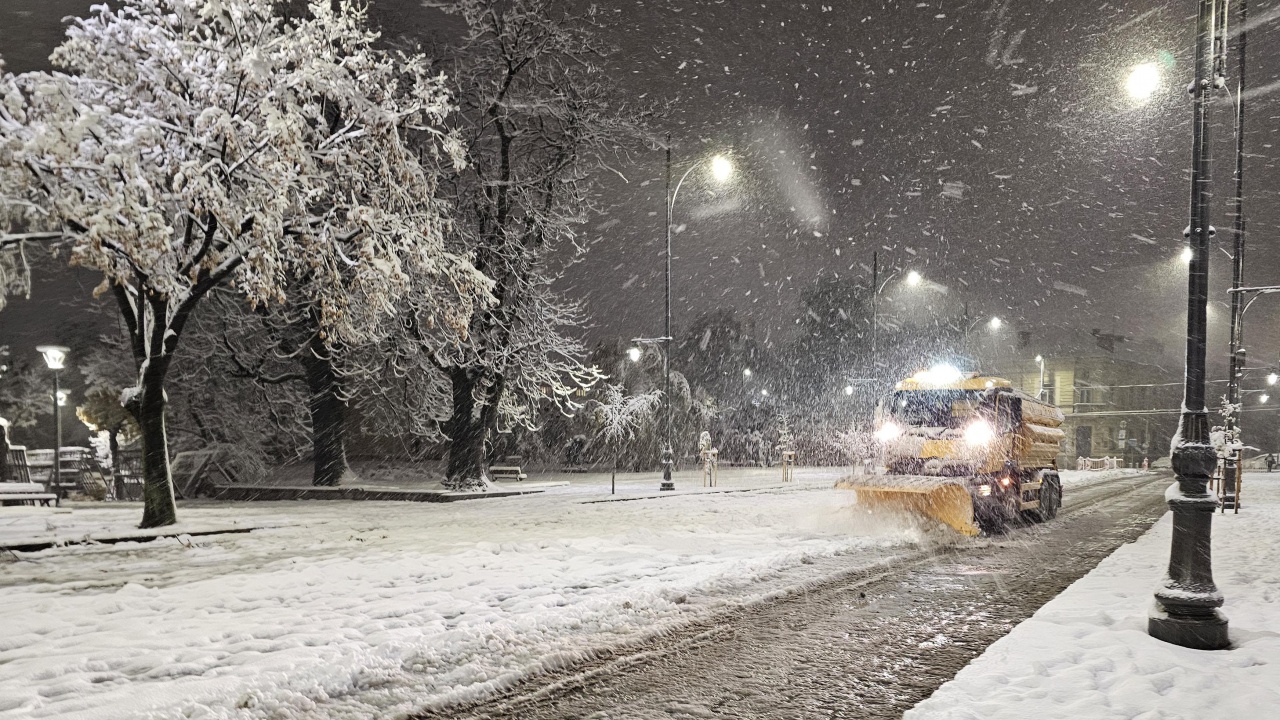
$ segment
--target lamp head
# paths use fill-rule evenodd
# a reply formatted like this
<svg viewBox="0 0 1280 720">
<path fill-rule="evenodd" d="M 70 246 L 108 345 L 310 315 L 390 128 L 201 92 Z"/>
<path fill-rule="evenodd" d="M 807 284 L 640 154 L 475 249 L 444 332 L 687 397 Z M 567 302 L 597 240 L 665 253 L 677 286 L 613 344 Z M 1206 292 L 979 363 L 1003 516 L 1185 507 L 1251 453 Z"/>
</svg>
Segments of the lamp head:
<svg viewBox="0 0 1280 720">
<path fill-rule="evenodd" d="M 711 170 L 713 178 L 718 182 L 722 183 L 726 181 L 732 176 L 734 169 L 732 162 L 726 157 L 722 155 L 715 155 L 711 161 Z"/>
<path fill-rule="evenodd" d="M 42 354 L 47 365 L 50 369 L 57 370 L 64 368 L 66 359 L 69 352 L 70 348 L 64 346 L 54 345 L 37 346 L 36 350 Z"/>
<path fill-rule="evenodd" d="M 1133 68 L 1126 82 L 1126 89 L 1131 98 L 1140 102 L 1147 99 L 1156 92 L 1162 81 L 1159 67 L 1153 63 L 1144 63 Z"/>
</svg>

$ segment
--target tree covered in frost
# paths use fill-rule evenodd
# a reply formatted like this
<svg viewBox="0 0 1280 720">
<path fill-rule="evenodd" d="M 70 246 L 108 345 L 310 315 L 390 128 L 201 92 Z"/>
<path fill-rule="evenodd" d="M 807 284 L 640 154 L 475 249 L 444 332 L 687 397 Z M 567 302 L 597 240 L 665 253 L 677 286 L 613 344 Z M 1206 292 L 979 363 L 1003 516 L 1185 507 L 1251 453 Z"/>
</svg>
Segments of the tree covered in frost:
<svg viewBox="0 0 1280 720">
<path fill-rule="evenodd" d="M 470 298 L 482 295 L 485 282 L 462 256 L 445 252 L 433 196 L 434 170 L 403 149 L 405 128 L 429 132 L 445 153 L 459 157 L 458 143 L 435 130 L 449 109 L 443 78 L 431 73 L 425 58 L 392 56 L 375 49 L 360 6 L 343 0 L 310 3 L 304 16 L 286 21 L 272 0 L 128 0 L 115 8 L 96 4 L 91 17 L 73 22 L 51 60 L 66 72 L 5 75 L 0 81 L 0 136 L 5 137 L 5 204 L 27 219 L 51 225 L 71 246 L 71 262 L 103 272 L 101 292 L 113 294 L 129 332 L 138 381 L 124 399 L 138 420 L 144 445 L 144 528 L 176 522 L 167 448 L 165 384 L 188 322 L 198 305 L 219 285 L 229 281 L 255 305 L 283 301 L 290 282 L 330 284 L 314 295 L 321 340 L 360 341 L 375 316 L 389 312 L 415 272 L 433 273 L 447 287 L 430 317 L 438 325 L 466 332 Z M 15 169 L 26 173 L 25 183 L 9 184 Z"/>
<path fill-rule="evenodd" d="M 559 271 L 549 258 L 558 249 L 562 257 L 582 250 L 579 228 L 595 211 L 594 194 L 601 166 L 635 138 L 643 114 L 612 101 L 600 63 L 605 53 L 593 36 L 595 8 L 574 15 L 554 0 L 460 0 L 431 4 L 463 19 L 468 29 L 463 40 L 450 49 L 452 63 L 449 73 L 457 91 L 457 125 L 466 147 L 466 170 L 441 185 L 457 216 L 451 237 L 458 252 L 472 252 L 477 268 L 494 281 L 494 305 L 473 316 L 466 342 L 435 354 L 435 362 L 450 382 L 451 415 L 445 427 L 450 440 L 447 484 L 454 488 L 488 487 L 486 444 L 497 430 L 536 425 L 538 405 L 549 402 L 570 413 L 579 405 L 574 392 L 597 382 L 601 373 L 581 362 L 586 350 L 572 332 L 584 323 L 582 308 L 552 290 Z"/>
</svg>

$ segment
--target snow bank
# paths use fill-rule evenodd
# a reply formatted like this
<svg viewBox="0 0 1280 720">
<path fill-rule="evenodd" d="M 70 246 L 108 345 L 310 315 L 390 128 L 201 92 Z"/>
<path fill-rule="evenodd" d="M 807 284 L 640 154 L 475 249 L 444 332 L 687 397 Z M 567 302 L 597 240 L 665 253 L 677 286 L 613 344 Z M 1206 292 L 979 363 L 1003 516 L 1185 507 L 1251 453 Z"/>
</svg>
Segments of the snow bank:
<svg viewBox="0 0 1280 720">
<path fill-rule="evenodd" d="M 823 557 L 847 554 L 850 569 L 905 552 L 922 534 L 852 510 L 852 494 L 823 482 L 777 490 L 583 504 L 583 492 L 449 504 L 306 502 L 187 506 L 181 512 L 187 523 L 289 521 L 248 534 L 67 547 L 0 558 L 0 607 L 4 607 L 5 631 L 0 639 L 0 714 L 7 718 L 391 718 L 494 692 L 535 673 L 659 633 L 769 587 L 787 570 Z M 136 523 L 138 508 L 80 505 L 70 517 L 43 508 L 5 508 L 0 526 L 46 523 L 99 529 Z"/>
<path fill-rule="evenodd" d="M 1280 538 L 1273 528 L 1280 509 L 1280 475 L 1246 474 L 1240 515 L 1216 514 L 1213 527 L 1214 578 L 1225 595 L 1233 650 L 1214 652 L 1190 650 L 1156 641 L 1146 634 L 1147 611 L 1152 606 L 1152 595 L 1168 564 L 1172 517 L 1167 514 L 1139 540 L 1120 549 L 986 651 L 929 698 L 904 715 L 904 720 L 1079 720 L 1198 718 L 1280 718 Z"/>
</svg>

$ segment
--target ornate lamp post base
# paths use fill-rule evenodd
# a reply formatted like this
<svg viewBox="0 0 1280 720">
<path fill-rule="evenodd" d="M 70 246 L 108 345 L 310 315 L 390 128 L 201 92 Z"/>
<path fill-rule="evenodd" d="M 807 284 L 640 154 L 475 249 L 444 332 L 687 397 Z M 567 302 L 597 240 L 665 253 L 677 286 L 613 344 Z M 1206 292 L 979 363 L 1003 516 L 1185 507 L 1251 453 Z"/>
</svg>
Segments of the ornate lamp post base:
<svg viewBox="0 0 1280 720">
<path fill-rule="evenodd" d="M 1194 617 L 1177 617 L 1155 610 L 1148 619 L 1148 633 L 1155 639 L 1188 648 L 1202 650 L 1221 650 L 1230 648 L 1228 636 L 1228 620 L 1217 610 L 1213 608 L 1208 616 Z"/>
<path fill-rule="evenodd" d="M 1223 597 L 1213 580 L 1211 561 L 1211 522 L 1218 505 L 1217 497 L 1208 490 L 1208 480 L 1216 462 L 1215 449 L 1205 444 L 1187 442 L 1177 447 L 1172 458 L 1177 480 L 1166 492 L 1166 499 L 1173 515 L 1173 534 L 1168 574 L 1155 594 L 1156 604 L 1149 616 L 1148 633 L 1156 639 L 1192 649 L 1218 650 L 1229 648 L 1228 622 L 1218 609 L 1223 603 Z"/>
</svg>

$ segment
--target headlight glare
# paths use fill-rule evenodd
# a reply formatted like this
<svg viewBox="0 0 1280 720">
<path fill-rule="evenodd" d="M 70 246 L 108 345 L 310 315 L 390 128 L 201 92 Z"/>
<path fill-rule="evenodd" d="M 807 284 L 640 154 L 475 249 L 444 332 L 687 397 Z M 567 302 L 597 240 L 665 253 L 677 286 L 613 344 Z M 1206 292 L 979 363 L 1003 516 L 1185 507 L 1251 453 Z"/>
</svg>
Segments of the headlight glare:
<svg viewBox="0 0 1280 720">
<path fill-rule="evenodd" d="M 879 428 L 874 433 L 876 438 L 883 442 L 891 441 L 902 435 L 903 428 L 896 423 L 891 421 L 887 421 Z"/>
<path fill-rule="evenodd" d="M 994 439 L 996 434 L 993 426 L 985 420 L 976 420 L 965 427 L 963 436 L 966 444 L 973 446 L 984 446 L 991 443 Z"/>
</svg>

